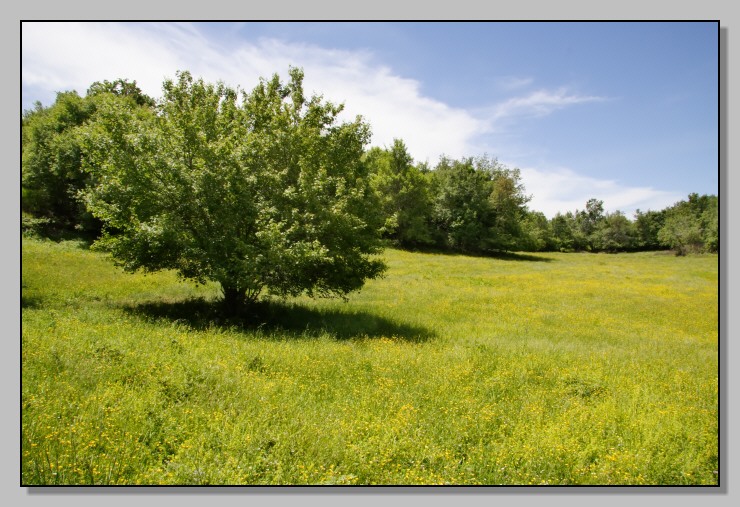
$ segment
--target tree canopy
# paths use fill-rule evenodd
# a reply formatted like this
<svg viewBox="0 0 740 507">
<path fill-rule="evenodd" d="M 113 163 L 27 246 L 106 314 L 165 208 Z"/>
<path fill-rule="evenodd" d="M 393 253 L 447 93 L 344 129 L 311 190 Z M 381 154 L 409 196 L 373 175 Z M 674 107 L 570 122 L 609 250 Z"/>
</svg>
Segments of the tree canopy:
<svg viewBox="0 0 740 507">
<path fill-rule="evenodd" d="M 435 233 L 444 246 L 462 251 L 477 252 L 514 250 L 520 248 L 521 228 L 520 220 L 524 217 L 529 197 L 525 195 L 518 170 L 507 168 L 494 159 L 483 156 L 452 160 L 443 157 L 431 173 L 433 193 L 432 209 L 432 221 L 436 229 Z"/>
<path fill-rule="evenodd" d="M 214 85 L 195 79 L 187 72 L 179 72 L 176 79 L 164 81 L 164 96 L 156 110 L 137 107 L 131 102 L 101 100 L 95 120 L 79 133 L 85 152 L 85 168 L 95 181 L 84 193 L 87 207 L 106 224 L 98 245 L 109 250 L 120 265 L 129 270 L 174 269 L 185 278 L 202 282 L 210 280 L 220 283 L 227 304 L 232 310 L 253 301 L 264 291 L 279 295 L 343 296 L 382 274 L 386 266 L 372 255 L 379 251 L 377 202 L 370 188 L 366 166 L 361 159 L 371 130 L 359 116 L 352 122 L 339 123 L 337 117 L 342 108 L 318 97 L 304 98 L 301 69 L 291 68 L 289 83 L 282 83 L 277 75 L 260 83 L 240 101 L 237 92 L 221 83 Z"/>
<path fill-rule="evenodd" d="M 365 154 L 365 159 L 372 173 L 371 185 L 380 203 L 380 210 L 385 218 L 382 231 L 384 236 L 403 246 L 429 245 L 433 242 L 429 225 L 431 206 L 429 191 L 429 183 L 420 169 L 413 165 L 413 160 L 402 140 L 395 139 L 391 149 L 372 148 Z"/>
</svg>

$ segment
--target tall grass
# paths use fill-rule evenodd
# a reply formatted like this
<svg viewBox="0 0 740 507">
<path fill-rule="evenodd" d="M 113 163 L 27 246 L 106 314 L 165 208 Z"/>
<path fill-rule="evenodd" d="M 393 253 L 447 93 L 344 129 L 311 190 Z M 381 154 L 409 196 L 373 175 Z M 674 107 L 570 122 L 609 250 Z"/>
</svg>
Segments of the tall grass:
<svg viewBox="0 0 740 507">
<path fill-rule="evenodd" d="M 347 301 L 298 299 L 264 302 L 243 321 L 223 318 L 214 302 L 218 288 L 180 282 L 173 273 L 124 275 L 106 256 L 86 250 L 80 244 L 23 239 L 22 276 L 22 484 L 40 484 L 711 484 L 718 483 L 718 305 L 716 256 L 675 257 L 657 254 L 551 254 L 489 258 L 387 251 L 388 277 L 372 282 Z"/>
</svg>

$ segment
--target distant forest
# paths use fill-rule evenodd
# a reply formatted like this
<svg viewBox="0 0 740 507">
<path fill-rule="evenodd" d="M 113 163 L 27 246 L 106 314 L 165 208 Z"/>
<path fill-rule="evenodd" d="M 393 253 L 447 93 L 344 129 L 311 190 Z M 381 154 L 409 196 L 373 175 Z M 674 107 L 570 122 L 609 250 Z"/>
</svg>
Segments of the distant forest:
<svg viewBox="0 0 740 507">
<path fill-rule="evenodd" d="M 493 158 L 484 156 L 455 159 L 442 157 L 433 168 L 425 163 L 415 164 L 402 140 L 396 139 L 390 147 L 368 149 L 363 157 L 377 204 L 381 235 L 390 245 L 410 249 L 430 249 L 479 254 L 520 251 L 535 252 L 616 252 L 650 250 L 672 250 L 677 254 L 718 252 L 718 196 L 693 194 L 663 210 L 637 211 L 632 219 L 619 212 L 605 213 L 601 199 L 593 198 L 584 203 L 584 209 L 559 213 L 550 220 L 541 212 L 528 208 L 530 198 L 522 184 L 519 170 L 506 167 Z M 89 212 L 80 197 L 91 181 L 91 175 L 85 171 L 79 129 L 94 124 L 100 100 L 120 100 L 156 111 L 158 102 L 143 93 L 134 82 L 120 79 L 93 83 L 84 97 L 73 91 L 58 93 L 54 104 L 45 108 L 39 103 L 22 114 L 22 227 L 25 232 L 47 235 L 62 235 L 73 231 L 95 238 L 101 234 L 103 224 Z"/>
</svg>

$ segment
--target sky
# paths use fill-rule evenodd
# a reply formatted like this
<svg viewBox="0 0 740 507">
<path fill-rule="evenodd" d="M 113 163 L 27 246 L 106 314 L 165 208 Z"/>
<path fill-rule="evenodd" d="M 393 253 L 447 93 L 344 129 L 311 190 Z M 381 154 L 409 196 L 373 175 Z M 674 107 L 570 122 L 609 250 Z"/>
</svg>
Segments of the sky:
<svg viewBox="0 0 740 507">
<path fill-rule="evenodd" d="M 159 98 L 163 81 L 186 69 L 196 77 L 249 91 L 260 81 L 277 73 L 285 79 L 291 66 L 304 68 L 306 91 L 345 105 L 344 120 L 361 114 L 373 129 L 372 146 L 389 147 L 395 138 L 402 139 L 416 162 L 427 162 L 433 167 L 442 155 L 454 158 L 486 155 L 520 171 L 530 208 L 551 217 L 557 213 L 584 209 L 588 198 L 602 199 L 606 212 L 621 211 L 631 218 L 636 210 L 660 210 L 693 193 L 718 195 L 718 24 L 714 22 L 384 22 L 109 23 L 23 22 L 21 26 L 21 108 L 26 111 L 38 100 L 46 107 L 54 103 L 56 92 L 74 90 L 83 95 L 92 82 L 122 78 L 135 81 L 146 94 Z"/>
</svg>

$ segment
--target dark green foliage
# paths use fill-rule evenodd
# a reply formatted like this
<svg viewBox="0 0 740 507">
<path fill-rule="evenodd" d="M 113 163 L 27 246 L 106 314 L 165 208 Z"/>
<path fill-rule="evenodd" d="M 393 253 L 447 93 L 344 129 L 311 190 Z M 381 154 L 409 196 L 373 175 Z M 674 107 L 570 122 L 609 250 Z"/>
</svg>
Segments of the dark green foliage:
<svg viewBox="0 0 740 507">
<path fill-rule="evenodd" d="M 679 255 L 684 255 L 688 253 L 705 252 L 717 252 L 719 245 L 718 218 L 718 198 L 714 196 L 702 195 L 691 193 L 687 201 L 681 201 L 665 210 L 665 222 L 658 234 L 659 241 L 675 251 Z"/>
<path fill-rule="evenodd" d="M 23 209 L 35 215 L 47 218 L 63 226 L 71 227 L 82 222 L 87 222 L 84 206 L 76 199 L 77 193 L 87 185 L 88 177 L 81 169 L 81 151 L 75 135 L 75 128 L 88 120 L 95 111 L 95 102 L 80 97 L 74 92 L 58 93 L 53 107 L 45 108 L 38 102 L 36 108 L 25 113 L 22 119 L 22 169 Z"/>
<path fill-rule="evenodd" d="M 99 233 L 101 225 L 87 210 L 78 195 L 90 184 L 90 176 L 82 170 L 82 160 L 83 154 L 77 134 L 79 128 L 94 118 L 99 102 L 114 97 L 118 100 L 131 101 L 141 106 L 152 107 L 154 100 L 144 95 L 134 82 L 120 79 L 114 82 L 93 83 L 86 97 L 81 97 L 74 91 L 58 93 L 54 105 L 44 108 L 39 102 L 34 109 L 24 112 L 22 119 L 22 205 L 24 210 L 38 217 L 47 218 L 56 229 L 76 229 L 95 234 Z"/>
<path fill-rule="evenodd" d="M 433 221 L 438 239 L 444 247 L 469 252 L 485 250 L 489 227 L 492 222 L 492 209 L 489 199 L 491 190 L 488 175 L 476 169 L 472 158 L 464 159 L 459 161 L 442 158 L 432 173 L 434 193 L 433 208 Z"/>
<path fill-rule="evenodd" d="M 521 182 L 519 169 L 509 169 L 499 164 L 495 161 L 487 160 L 494 163 L 486 170 L 491 174 L 492 190 L 490 198 L 494 213 L 494 224 L 493 228 L 494 236 L 492 243 L 495 250 L 511 251 L 521 249 L 524 236 L 522 225 L 528 211 L 526 205 L 532 197 L 524 194 L 524 187 Z"/>
<path fill-rule="evenodd" d="M 522 233 L 520 244 L 522 250 L 527 251 L 556 251 L 560 249 L 560 244 L 553 231 L 553 226 L 542 212 L 534 211 L 528 211 L 525 215 L 521 223 Z"/>
<path fill-rule="evenodd" d="M 551 219 L 551 228 L 553 236 L 555 249 L 561 251 L 566 252 L 575 250 L 576 241 L 574 235 L 572 213 L 568 212 L 567 214 L 557 213 L 556 216 Z"/>
<path fill-rule="evenodd" d="M 359 117 L 353 122 L 337 124 L 337 116 L 343 107 L 303 97 L 301 70 L 291 69 L 291 82 L 283 85 L 276 74 L 270 81 L 264 80 L 240 102 L 235 91 L 221 84 L 207 84 L 185 72 L 163 84 L 164 96 L 156 114 L 131 102 L 105 100 L 96 119 L 85 132 L 86 166 L 97 183 L 85 193 L 88 206 L 107 226 L 99 245 L 110 250 L 115 258 L 127 271 L 173 269 L 186 279 L 219 281 L 228 307 L 236 312 L 244 303 L 254 302 L 263 289 L 280 296 L 300 295 L 342 296 L 361 287 L 366 279 L 378 277 L 386 266 L 370 256 L 379 251 L 377 205 L 369 186 L 367 168 L 361 159 L 370 129 Z"/>
<path fill-rule="evenodd" d="M 519 249 L 522 238 L 521 221 L 526 212 L 526 203 L 529 199 L 523 192 L 518 169 L 508 169 L 495 160 L 485 157 L 460 159 L 452 160 L 443 157 L 431 175 L 433 192 L 432 217 L 438 242 L 445 247 L 466 252 L 507 251 Z"/>
<path fill-rule="evenodd" d="M 702 247 L 702 237 L 700 225 L 696 218 L 687 213 L 678 210 L 668 213 L 664 225 L 659 232 L 658 238 L 664 244 L 676 251 L 677 255 L 684 255 L 688 253 L 696 253 L 701 251 Z"/>
<path fill-rule="evenodd" d="M 394 245 L 411 248 L 432 247 L 471 253 L 522 251 L 615 251 L 674 249 L 678 254 L 719 251 L 719 204 L 716 196 L 694 194 L 662 211 L 636 212 L 634 223 L 620 213 L 604 214 L 603 200 L 589 199 L 584 209 L 559 213 L 549 222 L 542 213 L 529 210 L 519 170 L 507 168 L 488 156 L 457 159 L 442 158 L 433 170 L 426 162 L 416 165 L 402 140 L 396 138 L 391 147 L 362 150 L 369 139 L 369 126 L 360 120 L 339 126 L 335 120 L 342 107 L 303 96 L 301 72 L 293 70 L 291 82 L 264 81 L 240 103 L 236 92 L 222 85 L 206 85 L 183 73 L 164 85 L 165 99 L 159 104 L 126 79 L 93 83 L 82 98 L 75 92 L 58 93 L 55 104 L 22 113 L 22 204 L 24 233 L 60 237 L 84 232 L 91 238 L 99 236 L 105 220 L 108 233 L 102 241 L 128 269 L 175 268 L 186 278 L 220 280 L 228 300 L 254 299 L 265 287 L 281 295 L 307 293 L 343 295 L 379 272 L 364 256 L 376 251 L 375 229 Z"/>
<path fill-rule="evenodd" d="M 635 214 L 636 248 L 643 250 L 657 250 L 665 248 L 658 238 L 658 234 L 665 222 L 665 210 L 657 211 L 652 211 L 642 212 L 638 209 Z"/>
<path fill-rule="evenodd" d="M 608 252 L 631 251 L 640 247 L 638 230 L 635 225 L 619 211 L 604 214 L 603 201 L 596 199 L 589 199 L 586 204 L 587 209 L 563 214 L 558 213 L 550 222 L 552 229 L 554 248 L 563 251 L 579 251 Z"/>
<path fill-rule="evenodd" d="M 629 251 L 634 249 L 636 245 L 637 236 L 634 224 L 627 219 L 619 210 L 615 212 L 607 214 L 597 223 L 596 229 L 592 234 L 592 240 L 593 248 L 598 251 L 603 251 L 612 253 L 622 251 Z"/>
<path fill-rule="evenodd" d="M 136 81 L 130 82 L 124 79 L 118 79 L 112 82 L 106 81 L 93 83 L 87 90 L 87 96 L 90 97 L 104 93 L 109 93 L 114 95 L 131 99 L 139 106 L 155 107 L 156 103 L 154 99 L 143 93 L 141 89 L 136 85 Z"/>
<path fill-rule="evenodd" d="M 598 250 L 596 234 L 598 228 L 600 224 L 604 219 L 603 201 L 592 198 L 587 201 L 585 210 L 579 211 L 577 209 L 574 215 L 576 229 L 574 232 L 576 239 L 576 249 L 593 251 Z"/>
<path fill-rule="evenodd" d="M 551 220 L 551 225 L 553 233 L 555 246 L 559 250 L 564 252 L 581 251 L 594 251 L 594 232 L 599 222 L 603 217 L 597 218 L 585 211 L 576 210 L 575 212 L 568 211 L 565 214 L 559 213 Z"/>
<path fill-rule="evenodd" d="M 636 212 L 634 222 L 628 219 L 619 211 L 603 214 L 603 201 L 591 199 L 587 202 L 585 210 L 556 215 L 550 222 L 555 249 L 563 251 L 600 251 L 611 252 L 641 250 L 673 249 L 679 254 L 706 252 L 717 252 L 719 243 L 718 222 L 718 200 L 716 196 L 690 194 L 688 201 L 681 201 L 669 208 L 659 211 Z"/>
<path fill-rule="evenodd" d="M 371 185 L 380 203 L 380 208 L 385 220 L 382 231 L 384 236 L 393 240 L 398 245 L 409 247 L 431 244 L 433 240 L 430 228 L 431 205 L 428 180 L 419 168 L 415 167 L 403 141 L 396 139 L 390 149 L 373 148 L 366 153 L 365 160 L 371 171 Z"/>
<path fill-rule="evenodd" d="M 708 204 L 702 212 L 700 218 L 702 226 L 704 246 L 705 251 L 714 253 L 719 251 L 719 205 L 718 198 L 714 196 L 710 196 Z"/>
</svg>

